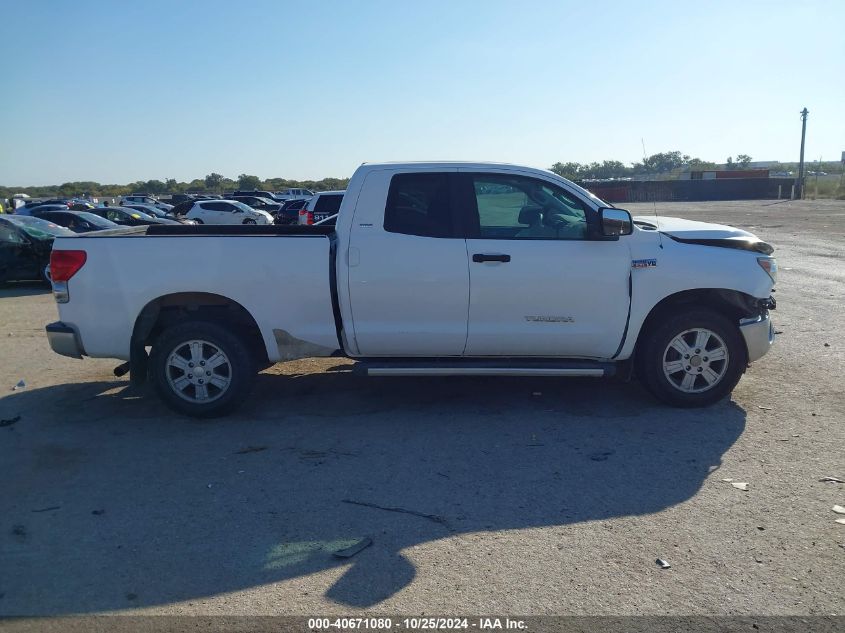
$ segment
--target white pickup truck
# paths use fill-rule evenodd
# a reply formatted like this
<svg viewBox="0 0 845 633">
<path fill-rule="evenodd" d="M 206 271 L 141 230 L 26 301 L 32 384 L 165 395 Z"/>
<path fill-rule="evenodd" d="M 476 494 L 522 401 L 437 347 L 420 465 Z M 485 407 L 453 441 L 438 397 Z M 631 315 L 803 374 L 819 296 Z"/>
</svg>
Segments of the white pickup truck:
<svg viewBox="0 0 845 633">
<path fill-rule="evenodd" d="M 493 376 L 637 376 L 653 395 L 675 406 L 704 406 L 719 400 L 732 390 L 749 364 L 766 354 L 774 338 L 769 314 L 777 266 L 772 247 L 748 232 L 730 227 L 672 218 L 632 218 L 569 181 L 547 171 L 505 164 L 443 163 L 363 164 L 352 177 L 334 226 L 155 226 L 107 231 L 55 240 L 51 262 L 52 282 L 61 320 L 46 327 L 52 350 L 69 357 L 108 357 L 128 361 L 114 371 L 120 376 L 130 370 L 133 383 L 151 380 L 162 398 L 181 414 L 204 417 L 230 413 L 247 395 L 256 372 L 274 363 L 306 357 L 345 356 L 358 360 L 358 368 L 371 375 L 410 376 L 480 375 Z"/>
</svg>

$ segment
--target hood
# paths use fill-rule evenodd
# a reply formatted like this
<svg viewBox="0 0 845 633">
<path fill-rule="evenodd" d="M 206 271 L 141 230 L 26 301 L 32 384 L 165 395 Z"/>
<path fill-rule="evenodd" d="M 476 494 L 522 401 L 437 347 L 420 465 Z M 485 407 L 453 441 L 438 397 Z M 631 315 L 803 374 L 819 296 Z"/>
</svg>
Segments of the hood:
<svg viewBox="0 0 845 633">
<path fill-rule="evenodd" d="M 710 246 L 732 248 L 752 251 L 768 255 L 774 251 L 773 247 L 750 232 L 730 226 L 669 217 L 638 216 L 633 219 L 643 228 L 657 229 L 663 234 L 678 242 Z"/>
</svg>

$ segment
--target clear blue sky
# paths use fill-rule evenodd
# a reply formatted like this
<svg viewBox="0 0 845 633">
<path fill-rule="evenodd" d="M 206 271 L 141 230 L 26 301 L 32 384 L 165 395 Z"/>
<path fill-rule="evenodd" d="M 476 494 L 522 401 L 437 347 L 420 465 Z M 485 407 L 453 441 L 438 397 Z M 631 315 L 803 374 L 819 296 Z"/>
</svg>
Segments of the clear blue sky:
<svg viewBox="0 0 845 633">
<path fill-rule="evenodd" d="M 178 1 L 0 0 L 3 47 L 0 56 L 0 185 L 36 185 L 78 180 L 120 183 L 153 178 L 187 180 L 215 171 L 234 178 L 241 173 L 298 179 L 348 176 L 363 161 L 448 159 L 497 160 L 546 167 L 557 161 L 640 160 L 643 138 L 648 154 L 676 149 L 717 163 L 742 152 L 758 160 L 798 160 L 801 107 L 809 107 L 807 158 L 838 160 L 845 142 L 845 1 L 750 1 L 586 2 L 494 0 L 344 1 Z"/>
</svg>

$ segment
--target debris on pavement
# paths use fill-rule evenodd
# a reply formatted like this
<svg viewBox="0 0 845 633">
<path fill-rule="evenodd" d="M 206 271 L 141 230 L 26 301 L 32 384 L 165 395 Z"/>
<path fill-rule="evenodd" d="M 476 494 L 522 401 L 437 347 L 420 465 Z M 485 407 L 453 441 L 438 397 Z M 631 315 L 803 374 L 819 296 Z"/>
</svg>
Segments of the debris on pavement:
<svg viewBox="0 0 845 633">
<path fill-rule="evenodd" d="M 21 417 L 20 415 L 17 415 L 8 419 L 4 419 L 0 420 L 0 427 L 10 426 L 20 421 Z"/>
<path fill-rule="evenodd" d="M 655 563 L 661 567 L 661 569 L 670 569 L 671 565 L 666 561 L 660 558 L 657 558 L 655 562 Z"/>
<path fill-rule="evenodd" d="M 24 380 L 22 378 L 13 388 L 12 390 L 14 391 L 26 388 L 26 384 Z"/>
<path fill-rule="evenodd" d="M 266 446 L 248 446 L 235 452 L 235 454 L 245 454 L 264 451 L 269 447 Z"/>
<path fill-rule="evenodd" d="M 838 514 L 845 514 L 845 507 L 838 505 L 834 505 L 832 509 L 832 511 Z"/>
<path fill-rule="evenodd" d="M 724 478 L 720 481 L 728 483 L 733 482 L 733 479 L 731 478 Z"/>
<path fill-rule="evenodd" d="M 758 409 L 769 411 L 773 410 L 773 407 L 762 406 L 758 406 Z"/>
<path fill-rule="evenodd" d="M 353 556 L 374 543 L 369 537 L 364 537 L 352 545 L 343 549 L 335 551 L 333 555 L 339 558 L 349 558 Z"/>
<path fill-rule="evenodd" d="M 616 452 L 613 450 L 608 450 L 606 451 L 601 451 L 594 453 L 589 456 L 592 461 L 607 461 L 608 457 L 614 454 Z"/>
<path fill-rule="evenodd" d="M 732 482 L 731 485 L 736 488 L 740 490 L 747 491 L 749 490 L 748 486 L 749 484 L 745 482 Z"/>
<path fill-rule="evenodd" d="M 349 504 L 356 505 L 378 509 L 390 512 L 403 513 L 408 514 L 429 520 L 443 525 L 450 529 L 451 529 L 447 521 L 444 517 L 438 515 L 423 513 L 418 511 L 397 507 L 389 507 L 367 502 L 348 499 L 342 499 L 341 502 Z"/>
<path fill-rule="evenodd" d="M 825 348 L 826 347 L 830 347 L 830 344 L 828 343 L 824 343 Z"/>
<path fill-rule="evenodd" d="M 841 483 L 845 483 L 845 480 L 840 479 L 836 477 L 829 476 L 825 476 L 818 480 L 820 482 Z"/>
<path fill-rule="evenodd" d="M 91 514 L 96 516 L 100 516 L 104 514 L 105 512 L 105 510 L 101 509 L 95 509 L 97 510 L 92 510 Z"/>
<path fill-rule="evenodd" d="M 15 537 L 25 538 L 27 534 L 26 530 L 24 525 L 17 524 L 13 526 L 12 533 Z"/>
<path fill-rule="evenodd" d="M 52 507 L 48 507 L 40 509 L 34 509 L 30 512 L 36 513 L 39 513 L 57 510 L 61 508 L 61 506 L 50 506 Z"/>
</svg>

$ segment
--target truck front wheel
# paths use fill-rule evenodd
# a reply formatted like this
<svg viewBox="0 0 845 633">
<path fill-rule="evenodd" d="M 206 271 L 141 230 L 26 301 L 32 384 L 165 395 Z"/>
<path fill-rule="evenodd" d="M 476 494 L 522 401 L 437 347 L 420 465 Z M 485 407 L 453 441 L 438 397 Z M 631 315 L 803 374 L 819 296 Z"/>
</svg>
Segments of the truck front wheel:
<svg viewBox="0 0 845 633">
<path fill-rule="evenodd" d="M 638 374 L 649 391 L 662 401 L 677 407 L 702 407 L 715 403 L 730 393 L 741 378 L 747 363 L 747 352 L 737 325 L 717 312 L 704 309 L 689 309 L 666 317 L 647 332 L 638 350 L 637 363 Z"/>
<path fill-rule="evenodd" d="M 237 408 L 249 394 L 256 372 L 255 362 L 246 343 L 223 327 L 213 322 L 201 321 L 191 321 L 176 325 L 164 331 L 154 343 L 150 360 L 150 369 L 157 392 L 169 407 L 179 413 L 194 417 L 208 418 L 228 414 Z"/>
</svg>

